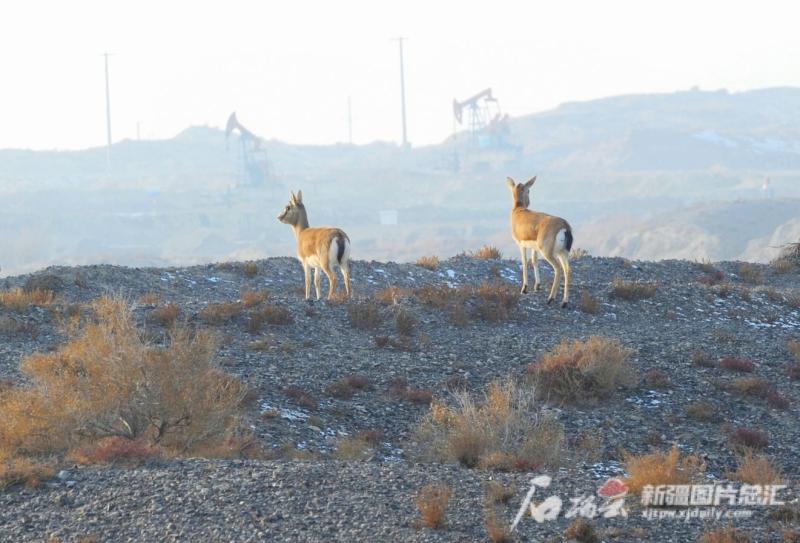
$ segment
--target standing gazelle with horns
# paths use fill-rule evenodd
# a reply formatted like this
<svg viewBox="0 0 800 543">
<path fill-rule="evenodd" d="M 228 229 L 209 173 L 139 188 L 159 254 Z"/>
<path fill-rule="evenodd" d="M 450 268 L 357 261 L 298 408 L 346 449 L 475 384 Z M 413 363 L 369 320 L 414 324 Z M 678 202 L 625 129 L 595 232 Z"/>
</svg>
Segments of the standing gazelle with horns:
<svg viewBox="0 0 800 543">
<path fill-rule="evenodd" d="M 554 277 L 547 303 L 551 303 L 556 297 L 562 270 L 564 275 L 564 290 L 562 308 L 567 306 L 569 297 L 570 275 L 569 255 L 573 241 L 572 231 L 568 222 L 561 218 L 527 209 L 530 204 L 529 190 L 536 180 L 535 176 L 525 183 L 516 184 L 509 176 L 507 183 L 512 195 L 511 226 L 512 236 L 520 250 L 522 263 L 523 283 L 521 292 L 526 294 L 528 285 L 527 272 L 527 249 L 531 249 L 531 257 L 535 278 L 534 291 L 540 290 L 540 279 L 537 258 L 537 252 L 554 268 Z"/>
<path fill-rule="evenodd" d="M 305 282 L 305 299 L 310 299 L 310 268 L 314 267 L 314 283 L 317 299 L 321 298 L 320 281 L 320 269 L 324 272 L 329 281 L 328 300 L 333 298 L 337 281 L 334 268 L 338 266 L 341 270 L 347 296 L 351 293 L 348 261 L 350 252 L 350 240 L 342 229 L 326 227 L 310 228 L 305 207 L 302 201 L 302 193 L 299 189 L 297 194 L 290 192 L 290 200 L 282 212 L 277 217 L 280 222 L 290 225 L 294 232 L 297 243 L 297 255 L 303 267 Z"/>
</svg>

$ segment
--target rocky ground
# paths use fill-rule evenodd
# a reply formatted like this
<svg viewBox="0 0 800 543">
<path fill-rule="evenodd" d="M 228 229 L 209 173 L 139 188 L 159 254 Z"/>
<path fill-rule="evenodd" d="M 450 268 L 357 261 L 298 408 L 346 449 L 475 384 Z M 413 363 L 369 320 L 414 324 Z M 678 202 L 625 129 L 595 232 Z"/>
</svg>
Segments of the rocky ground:
<svg viewBox="0 0 800 543">
<path fill-rule="evenodd" d="M 593 492 L 611 476 L 623 474 L 623 455 L 668 449 L 673 443 L 704 458 L 708 480 L 721 481 L 737 466 L 729 435 L 738 427 L 759 428 L 770 437 L 765 452 L 782 469 L 790 486 L 780 495 L 797 506 L 800 465 L 800 424 L 797 419 L 798 383 L 786 377 L 792 355 L 784 348 L 788 339 L 800 339 L 799 268 L 781 272 L 769 266 L 717 263 L 723 282 L 710 287 L 699 280 L 710 275 L 710 267 L 688 261 L 640 262 L 584 256 L 573 260 L 573 297 L 567 310 L 545 304 L 546 292 L 525 294 L 508 319 L 496 324 L 469 316 L 464 326 L 455 326 L 446 312 L 425 306 L 417 297 L 401 295 L 378 306 L 375 327 L 355 328 L 347 311 L 391 285 L 411 290 L 430 285 L 458 286 L 496 280 L 519 284 L 519 262 L 461 256 L 441 262 L 435 271 L 409 264 L 356 261 L 351 266 L 356 301 L 333 303 L 302 300 L 302 271 L 295 259 L 274 258 L 257 262 L 257 267 L 227 263 L 186 268 L 136 269 L 110 266 L 54 267 L 33 275 L 4 278 L 2 288 L 42 285 L 56 292 L 55 307 L 32 307 L 18 312 L 0 306 L 0 377 L 19 381 L 18 363 L 26 354 L 54 349 L 65 340 L 60 315 L 103 294 L 120 293 L 136 303 L 135 315 L 156 341 L 165 331 L 152 316 L 164 303 L 174 303 L 191 326 L 215 329 L 222 340 L 218 358 L 223 368 L 247 382 L 254 390 L 246 421 L 271 459 L 241 460 L 182 459 L 132 467 L 63 467 L 58 476 L 37 489 L 13 488 L 0 492 L 0 541 L 78 540 L 91 536 L 106 541 L 484 541 L 484 485 L 493 478 L 517 489 L 499 513 L 510 524 L 523 499 L 532 473 L 499 473 L 420 462 L 414 453 L 413 429 L 428 409 L 426 394 L 446 400 L 456 384 L 477 392 L 494 379 L 525 374 L 528 365 L 563 339 L 606 336 L 631 348 L 640 383 L 594 405 L 547 405 L 565 428 L 569 448 L 548 492 L 568 499 Z M 786 530 L 798 529 L 797 521 L 777 522 L 769 507 L 755 507 L 751 518 L 685 521 L 644 519 L 638 498 L 627 497 L 628 518 L 593 519 L 603 541 L 693 541 L 706 530 L 734 524 L 757 541 L 782 541 Z M 290 322 L 253 327 L 249 308 L 218 324 L 202 317 L 208 304 L 239 301 L 246 291 L 268 290 L 268 303 L 288 310 Z M 728 384 L 740 375 L 720 368 L 716 362 L 724 356 L 744 357 L 756 363 L 753 374 L 767 379 L 788 404 L 781 407 L 732 391 Z M 428 483 L 443 483 L 453 488 L 445 528 L 434 530 L 417 527 L 416 493 Z M 338 461 L 333 453 L 337 441 L 366 430 L 380 436 L 375 453 L 365 461 Z M 561 517 L 541 524 L 526 516 L 513 536 L 520 541 L 562 540 L 570 519 Z M 657 283 L 653 297 L 630 302 L 611 295 L 614 278 Z M 332 394 L 331 384 L 351 376 L 364 376 L 369 384 L 349 398 Z M 713 405 L 715 417 L 704 423 L 687 417 L 686 406 L 701 399 Z M 595 314 L 580 309 L 583 290 L 599 301 Z M 411 316 L 411 335 L 398 332 L 396 314 Z M 400 379 L 419 393 L 416 398 L 397 393 Z M 544 285 L 549 287 L 550 269 L 543 264 Z M 705 351 L 708 364 L 698 364 L 697 351 Z M 592 435 L 592 451 L 580 444 Z"/>
</svg>

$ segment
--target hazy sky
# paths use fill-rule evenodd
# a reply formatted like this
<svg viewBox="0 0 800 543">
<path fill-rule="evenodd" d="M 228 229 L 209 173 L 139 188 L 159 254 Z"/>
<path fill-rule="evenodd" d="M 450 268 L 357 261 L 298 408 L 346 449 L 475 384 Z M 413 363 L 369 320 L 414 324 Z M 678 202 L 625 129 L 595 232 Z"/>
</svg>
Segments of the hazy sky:
<svg viewBox="0 0 800 543">
<path fill-rule="evenodd" d="M 223 126 L 230 111 L 237 110 L 240 121 L 261 136 L 297 143 L 329 143 L 347 140 L 347 98 L 352 98 L 354 142 L 401 139 L 398 56 L 395 35 L 409 38 L 405 45 L 408 134 L 413 145 L 442 141 L 453 129 L 451 102 L 492 86 L 504 112 L 521 115 L 551 108 L 563 102 L 627 93 L 672 91 L 691 88 L 740 90 L 771 86 L 800 86 L 800 38 L 797 3 L 788 1 L 538 1 L 318 1 L 185 2 L 173 1 L 13 1 L 4 2 L 0 24 L 0 147 L 80 149 L 105 143 L 105 107 L 102 52 L 110 51 L 113 139 L 135 138 L 138 121 L 143 138 L 169 138 L 189 125 Z"/>
</svg>

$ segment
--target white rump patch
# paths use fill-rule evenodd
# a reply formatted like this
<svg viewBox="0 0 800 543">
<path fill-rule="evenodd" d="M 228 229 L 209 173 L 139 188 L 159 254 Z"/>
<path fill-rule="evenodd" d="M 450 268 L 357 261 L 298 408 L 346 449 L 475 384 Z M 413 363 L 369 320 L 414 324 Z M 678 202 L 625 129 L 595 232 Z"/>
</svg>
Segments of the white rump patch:
<svg viewBox="0 0 800 543">
<path fill-rule="evenodd" d="M 567 229 L 560 229 L 556 236 L 555 244 L 558 249 L 566 251 L 566 235 Z"/>
</svg>

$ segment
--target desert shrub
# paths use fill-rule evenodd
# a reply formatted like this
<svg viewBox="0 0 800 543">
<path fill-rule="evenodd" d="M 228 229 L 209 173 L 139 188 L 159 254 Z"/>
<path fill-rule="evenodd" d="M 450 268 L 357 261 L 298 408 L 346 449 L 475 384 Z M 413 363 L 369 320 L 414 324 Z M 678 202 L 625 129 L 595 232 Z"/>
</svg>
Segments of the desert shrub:
<svg viewBox="0 0 800 543">
<path fill-rule="evenodd" d="M 174 325 L 180 313 L 179 307 L 176 304 L 170 303 L 163 306 L 153 309 L 149 316 L 150 321 L 165 327 L 168 327 Z"/>
<path fill-rule="evenodd" d="M 446 511 L 452 491 L 447 485 L 425 485 L 418 494 L 415 501 L 420 513 L 422 526 L 433 529 L 443 527 L 446 521 L 445 517 Z"/>
<path fill-rule="evenodd" d="M 800 341 L 796 340 L 788 340 L 786 344 L 786 349 L 794 356 L 797 361 L 800 361 Z"/>
<path fill-rule="evenodd" d="M 779 274 L 785 274 L 790 272 L 794 267 L 794 263 L 791 259 L 785 258 L 777 258 L 770 262 L 770 265 L 775 272 Z"/>
<path fill-rule="evenodd" d="M 242 305 L 237 302 L 227 302 L 225 303 L 216 303 L 208 304 L 199 314 L 201 320 L 207 324 L 218 325 L 228 322 L 242 312 Z"/>
<path fill-rule="evenodd" d="M 756 397 L 764 399 L 772 388 L 770 384 L 766 379 L 759 377 L 745 377 L 734 380 L 731 387 L 741 395 Z"/>
<path fill-rule="evenodd" d="M 396 398 L 405 400 L 414 403 L 427 405 L 430 404 L 433 398 L 433 392 L 428 388 L 424 388 L 409 386 L 408 382 L 402 378 L 396 378 L 390 382 L 388 391 L 391 396 Z"/>
<path fill-rule="evenodd" d="M 763 485 L 780 484 L 783 478 L 779 469 L 775 467 L 767 456 L 759 455 L 754 455 L 751 450 L 746 450 L 743 454 L 739 456 L 737 463 L 737 470 L 727 475 L 730 479 L 753 485 Z"/>
<path fill-rule="evenodd" d="M 489 245 L 484 245 L 472 254 L 474 258 L 487 260 L 494 259 L 502 259 L 502 255 L 501 251 L 497 248 L 493 246 Z"/>
<path fill-rule="evenodd" d="M 499 517 L 494 506 L 486 505 L 484 512 L 484 523 L 489 540 L 493 543 L 509 543 L 513 540 L 508 526 L 503 519 Z"/>
<path fill-rule="evenodd" d="M 287 325 L 293 323 L 294 320 L 290 312 L 286 307 L 275 305 L 265 305 L 253 311 L 250 315 L 247 325 L 248 332 L 257 333 L 261 331 L 264 323 L 275 325 Z"/>
<path fill-rule="evenodd" d="M 4 306 L 14 311 L 21 311 L 32 306 L 45 306 L 51 304 L 54 299 L 53 292 L 49 290 L 37 289 L 27 290 L 19 288 L 15 289 L 0 291 L 0 305 Z"/>
<path fill-rule="evenodd" d="M 579 402 L 592 401 L 610 396 L 619 385 L 632 385 L 634 381 L 633 369 L 629 362 L 632 350 L 623 346 L 615 340 L 594 336 L 586 340 L 563 341 L 552 350 L 541 357 L 536 363 L 529 366 L 528 371 L 535 381 L 547 392 L 564 401 Z"/>
<path fill-rule="evenodd" d="M 677 446 L 673 446 L 669 453 L 656 452 L 639 456 L 625 455 L 625 468 L 628 475 L 625 481 L 631 492 L 639 494 L 645 485 L 657 486 L 662 485 L 688 484 L 702 474 L 705 468 L 704 464 L 699 456 L 695 455 L 681 456 Z"/>
<path fill-rule="evenodd" d="M 800 380 L 800 362 L 794 362 L 788 364 L 786 368 L 786 374 L 789 379 L 795 381 Z"/>
<path fill-rule="evenodd" d="M 0 456 L 0 490 L 17 485 L 23 485 L 29 488 L 37 488 L 45 480 L 53 477 L 55 470 L 48 464 L 25 458 L 17 457 L 4 459 Z"/>
<path fill-rule="evenodd" d="M 395 305 L 403 298 L 411 296 L 412 292 L 407 289 L 394 286 L 390 286 L 375 293 L 374 298 L 377 302 L 383 305 Z"/>
<path fill-rule="evenodd" d="M 296 385 L 290 385 L 282 389 L 282 393 L 288 398 L 292 399 L 297 405 L 308 409 L 315 410 L 318 408 L 318 404 L 315 398 L 302 388 Z"/>
<path fill-rule="evenodd" d="M 698 543 L 749 543 L 751 540 L 749 536 L 733 527 L 729 527 L 724 529 L 718 529 L 704 532 L 698 540 Z"/>
<path fill-rule="evenodd" d="M 592 296 L 588 291 L 584 289 L 581 293 L 581 299 L 580 297 L 579 307 L 582 312 L 589 314 L 595 314 L 599 313 L 600 308 L 598 299 Z"/>
<path fill-rule="evenodd" d="M 507 503 L 516 495 L 516 489 L 514 485 L 506 486 L 498 481 L 489 480 L 485 486 L 485 502 L 488 504 Z"/>
<path fill-rule="evenodd" d="M 158 293 L 152 292 L 147 292 L 139 297 L 138 302 L 139 305 L 149 306 L 153 306 L 157 305 L 160 301 L 161 297 Z"/>
<path fill-rule="evenodd" d="M 454 303 L 461 302 L 467 297 L 467 293 L 464 289 L 452 288 L 446 285 L 428 286 L 418 288 L 413 291 L 415 297 L 425 306 L 429 308 L 443 309 Z"/>
<path fill-rule="evenodd" d="M 508 320 L 512 312 L 519 302 L 519 291 L 514 287 L 501 281 L 493 281 L 491 282 L 484 282 L 479 285 L 476 291 L 477 296 L 476 313 L 479 318 L 487 322 L 494 323 L 502 322 Z"/>
<path fill-rule="evenodd" d="M 738 273 L 741 279 L 746 283 L 751 284 L 755 284 L 760 283 L 762 278 L 762 274 L 758 267 L 752 264 L 748 263 L 742 263 L 738 269 Z"/>
<path fill-rule="evenodd" d="M 648 283 L 636 281 L 630 282 L 619 278 L 615 278 L 612 284 L 612 288 L 611 295 L 612 299 L 620 299 L 628 301 L 637 301 L 653 297 L 657 290 L 657 283 Z"/>
<path fill-rule="evenodd" d="M 136 326 L 129 306 L 120 298 L 101 298 L 93 303 L 94 319 L 83 326 L 76 337 L 53 352 L 34 354 L 24 358 L 20 368 L 30 384 L 11 389 L 0 396 L 0 411 L 5 415 L 0 421 L 0 442 L 9 450 L 25 454 L 56 452 L 106 437 L 117 436 L 133 440 L 146 439 L 178 453 L 190 452 L 199 445 L 220 439 L 235 427 L 246 388 L 242 382 L 220 370 L 215 363 L 216 341 L 207 333 L 191 334 L 184 328 L 173 328 L 165 347 L 153 346 L 145 341 Z"/>
<path fill-rule="evenodd" d="M 416 261 L 416 265 L 432 271 L 435 271 L 438 267 L 440 263 L 439 258 L 435 256 L 423 256 Z"/>
<path fill-rule="evenodd" d="M 750 373 L 754 371 L 755 367 L 754 363 L 748 359 L 740 357 L 729 356 L 719 360 L 719 366 L 724 369 L 741 373 Z"/>
<path fill-rule="evenodd" d="M 68 461 L 83 465 L 96 464 L 104 464 L 121 462 L 126 463 L 141 463 L 159 457 L 163 454 L 162 448 L 144 439 L 133 440 L 118 436 L 111 436 L 73 449 L 68 452 L 66 457 Z"/>
<path fill-rule="evenodd" d="M 576 247 L 571 250 L 569 258 L 572 260 L 575 260 L 586 257 L 591 256 L 588 250 L 581 248 Z"/>
<path fill-rule="evenodd" d="M 668 375 L 662 371 L 654 368 L 647 371 L 644 376 L 644 383 L 647 387 L 661 389 L 669 388 L 671 385 L 671 381 Z"/>
<path fill-rule="evenodd" d="M 569 540 L 573 540 L 579 543 L 597 543 L 600 539 L 593 524 L 592 524 L 585 519 L 579 517 L 570 524 L 564 532 L 564 536 Z"/>
<path fill-rule="evenodd" d="M 350 304 L 347 308 L 348 317 L 352 326 L 357 329 L 363 330 L 372 329 L 378 326 L 381 321 L 381 316 L 379 307 L 374 302 L 368 301 L 363 302 L 358 302 Z"/>
<path fill-rule="evenodd" d="M 686 413 L 688 417 L 699 422 L 709 422 L 717 419 L 716 409 L 712 404 L 702 401 L 697 401 L 686 406 Z"/>
<path fill-rule="evenodd" d="M 782 396 L 778 391 L 773 388 L 768 391 L 765 398 L 768 404 L 769 405 L 774 408 L 784 410 L 789 408 L 790 404 L 789 400 Z"/>
<path fill-rule="evenodd" d="M 398 333 L 403 336 L 410 336 L 413 334 L 416 324 L 416 320 L 412 314 L 406 310 L 401 309 L 396 312 L 395 319 L 395 326 Z"/>
<path fill-rule="evenodd" d="M 504 471 L 526 471 L 544 466 L 554 466 L 558 463 L 564 438 L 562 427 L 549 415 L 545 414 L 535 405 L 533 388 L 518 385 L 512 379 L 490 384 L 483 396 L 477 399 L 465 391 L 452 393 L 453 405 L 449 406 L 439 403 L 434 403 L 415 431 L 415 442 L 419 444 L 419 453 L 422 459 L 444 462 L 459 463 L 465 466 Z"/>
<path fill-rule="evenodd" d="M 255 277 L 258 273 L 259 269 L 256 262 L 245 262 L 241 268 L 242 272 L 246 277 L 251 278 Z"/>
<path fill-rule="evenodd" d="M 356 391 L 364 389 L 369 386 L 369 380 L 367 377 L 360 375 L 353 375 L 333 382 L 326 387 L 326 393 L 333 397 L 341 399 L 350 399 Z"/>
<path fill-rule="evenodd" d="M 800 309 L 800 289 L 793 289 L 785 292 L 785 301 L 788 306 L 794 309 Z"/>
<path fill-rule="evenodd" d="M 374 456 L 374 445 L 361 437 L 349 437 L 338 440 L 333 454 L 337 459 L 349 461 L 366 461 L 370 459 Z"/>
<path fill-rule="evenodd" d="M 702 349 L 697 349 L 692 352 L 691 361 L 693 366 L 702 367 L 715 367 L 715 364 L 710 354 Z"/>
<path fill-rule="evenodd" d="M 747 448 L 759 450 L 766 448 L 769 444 L 769 439 L 766 433 L 753 428 L 739 427 L 730 435 L 730 441 L 734 448 L 739 449 Z"/>
<path fill-rule="evenodd" d="M 240 295 L 241 303 L 247 308 L 251 308 L 257 306 L 266 301 L 269 295 L 269 292 L 265 290 L 256 291 L 256 290 L 243 289 Z"/>
<path fill-rule="evenodd" d="M 698 278 L 698 282 L 707 286 L 714 286 L 724 282 L 726 277 L 725 273 L 719 270 L 712 270 Z"/>
</svg>

